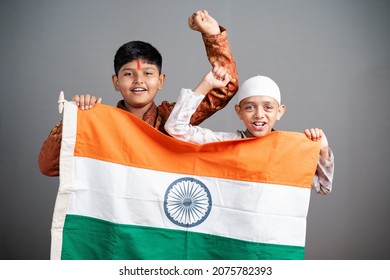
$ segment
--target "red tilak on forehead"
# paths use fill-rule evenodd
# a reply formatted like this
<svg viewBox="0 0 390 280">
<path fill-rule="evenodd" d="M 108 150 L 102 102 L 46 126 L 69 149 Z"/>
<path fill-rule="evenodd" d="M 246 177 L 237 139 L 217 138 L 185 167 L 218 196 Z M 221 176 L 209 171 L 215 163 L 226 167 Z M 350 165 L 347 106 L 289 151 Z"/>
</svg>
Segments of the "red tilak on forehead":
<svg viewBox="0 0 390 280">
<path fill-rule="evenodd" d="M 137 60 L 137 70 L 140 70 L 141 68 L 141 64 L 140 60 Z"/>
</svg>

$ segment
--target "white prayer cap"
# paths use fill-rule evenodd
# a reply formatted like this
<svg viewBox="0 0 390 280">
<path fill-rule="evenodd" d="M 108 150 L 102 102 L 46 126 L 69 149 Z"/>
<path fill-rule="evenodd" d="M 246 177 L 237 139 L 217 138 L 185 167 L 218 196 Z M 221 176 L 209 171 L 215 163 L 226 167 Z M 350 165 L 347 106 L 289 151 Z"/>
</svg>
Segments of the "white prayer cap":
<svg viewBox="0 0 390 280">
<path fill-rule="evenodd" d="M 245 98 L 253 96 L 268 96 L 274 98 L 281 106 L 281 96 L 279 88 L 277 84 L 271 79 L 265 76 L 258 75 L 247 80 L 242 84 L 238 91 L 238 104 Z"/>
</svg>

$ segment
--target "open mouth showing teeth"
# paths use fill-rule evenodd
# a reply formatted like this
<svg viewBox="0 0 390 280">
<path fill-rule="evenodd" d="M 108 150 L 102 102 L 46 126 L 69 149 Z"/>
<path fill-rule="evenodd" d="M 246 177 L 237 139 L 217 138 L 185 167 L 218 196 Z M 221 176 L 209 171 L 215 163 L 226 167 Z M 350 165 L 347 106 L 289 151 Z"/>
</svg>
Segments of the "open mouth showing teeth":
<svg viewBox="0 0 390 280">
<path fill-rule="evenodd" d="M 255 122 L 252 124 L 256 127 L 263 127 L 267 124 L 264 122 Z"/>
<path fill-rule="evenodd" d="M 141 88 L 139 87 L 137 88 L 132 89 L 132 92 L 138 93 L 139 92 L 143 92 L 147 90 L 145 88 Z"/>
</svg>

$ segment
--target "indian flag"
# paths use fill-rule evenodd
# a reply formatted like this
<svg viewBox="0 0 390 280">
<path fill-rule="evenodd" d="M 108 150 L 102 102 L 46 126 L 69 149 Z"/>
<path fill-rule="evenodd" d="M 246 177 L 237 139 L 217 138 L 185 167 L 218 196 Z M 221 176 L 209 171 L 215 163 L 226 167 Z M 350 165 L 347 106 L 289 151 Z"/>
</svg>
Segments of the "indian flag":
<svg viewBox="0 0 390 280">
<path fill-rule="evenodd" d="M 60 163 L 60 183 L 53 217 L 51 259 L 130 259 L 159 260 L 260 259 L 304 259 L 306 224 L 312 181 L 318 160 L 319 144 L 309 140 L 302 133 L 290 132 L 273 132 L 266 137 L 219 142 L 200 145 L 182 142 L 165 135 L 129 113 L 111 106 L 98 104 L 91 110 L 81 111 L 71 102 L 65 102 Z"/>
</svg>

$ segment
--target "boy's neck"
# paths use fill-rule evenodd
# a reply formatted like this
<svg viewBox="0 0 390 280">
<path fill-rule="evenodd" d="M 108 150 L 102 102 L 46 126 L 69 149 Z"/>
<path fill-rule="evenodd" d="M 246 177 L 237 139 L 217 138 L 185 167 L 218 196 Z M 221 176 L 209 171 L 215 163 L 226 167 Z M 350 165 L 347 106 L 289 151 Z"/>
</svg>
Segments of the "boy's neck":
<svg viewBox="0 0 390 280">
<path fill-rule="evenodd" d="M 249 131 L 247 128 L 244 133 L 246 134 L 244 135 L 248 138 L 250 138 L 254 137 Z M 272 127 L 271 132 L 275 131 Z"/>
<path fill-rule="evenodd" d="M 140 108 L 132 107 L 125 103 L 125 106 L 127 110 L 137 117 L 141 119 L 143 119 L 143 118 L 145 114 L 153 104 L 152 102 L 150 105 L 146 106 Z"/>
<path fill-rule="evenodd" d="M 245 132 L 244 132 L 246 137 L 249 138 L 255 137 L 247 130 L 245 130 Z"/>
</svg>

